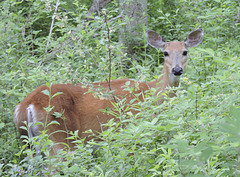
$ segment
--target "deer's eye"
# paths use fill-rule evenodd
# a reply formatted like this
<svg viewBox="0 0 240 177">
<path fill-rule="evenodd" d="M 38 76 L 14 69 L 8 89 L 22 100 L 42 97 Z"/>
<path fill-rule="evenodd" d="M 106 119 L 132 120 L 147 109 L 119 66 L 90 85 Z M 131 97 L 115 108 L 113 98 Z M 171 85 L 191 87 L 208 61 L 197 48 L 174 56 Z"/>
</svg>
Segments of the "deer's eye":
<svg viewBox="0 0 240 177">
<path fill-rule="evenodd" d="M 163 53 L 165 57 L 169 56 L 169 53 L 165 51 L 164 53 L 163 51 Z"/>
<path fill-rule="evenodd" d="M 187 56 L 188 51 L 183 51 L 182 55 L 185 56 Z"/>
</svg>

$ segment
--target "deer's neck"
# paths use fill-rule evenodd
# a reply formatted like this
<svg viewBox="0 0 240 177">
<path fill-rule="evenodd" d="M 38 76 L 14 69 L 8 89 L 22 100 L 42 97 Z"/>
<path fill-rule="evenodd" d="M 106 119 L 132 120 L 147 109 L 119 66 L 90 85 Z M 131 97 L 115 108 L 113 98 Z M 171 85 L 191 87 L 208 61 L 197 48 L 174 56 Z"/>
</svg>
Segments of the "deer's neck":
<svg viewBox="0 0 240 177">
<path fill-rule="evenodd" d="M 161 73 L 162 73 L 162 76 L 154 81 L 153 81 L 149 83 L 148 84 L 150 88 L 158 88 L 157 92 L 155 93 L 158 94 L 159 92 L 163 92 L 169 87 L 178 87 L 180 84 L 180 76 L 175 76 L 171 73 L 170 72 L 165 65 L 164 66 Z"/>
</svg>

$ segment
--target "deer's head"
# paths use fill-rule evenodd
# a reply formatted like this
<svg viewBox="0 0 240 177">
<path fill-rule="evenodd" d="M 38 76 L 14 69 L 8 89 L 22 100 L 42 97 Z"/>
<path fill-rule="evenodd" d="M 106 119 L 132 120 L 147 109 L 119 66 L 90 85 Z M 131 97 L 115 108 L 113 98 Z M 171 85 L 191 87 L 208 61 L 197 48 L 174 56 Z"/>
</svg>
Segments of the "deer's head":
<svg viewBox="0 0 240 177">
<path fill-rule="evenodd" d="M 194 31 L 189 34 L 185 40 L 180 42 L 178 41 L 165 42 L 165 40 L 157 33 L 155 31 L 149 30 L 146 33 L 147 40 L 150 45 L 155 48 L 159 49 L 163 52 L 164 56 L 164 64 L 165 70 L 163 70 L 168 76 L 169 82 L 170 80 L 171 85 L 176 85 L 173 83 L 179 83 L 179 79 L 180 77 L 183 73 L 186 66 L 187 60 L 188 49 L 191 47 L 194 47 L 201 43 L 201 42 L 203 38 L 203 30 L 201 29 L 197 29 L 199 30 Z"/>
</svg>

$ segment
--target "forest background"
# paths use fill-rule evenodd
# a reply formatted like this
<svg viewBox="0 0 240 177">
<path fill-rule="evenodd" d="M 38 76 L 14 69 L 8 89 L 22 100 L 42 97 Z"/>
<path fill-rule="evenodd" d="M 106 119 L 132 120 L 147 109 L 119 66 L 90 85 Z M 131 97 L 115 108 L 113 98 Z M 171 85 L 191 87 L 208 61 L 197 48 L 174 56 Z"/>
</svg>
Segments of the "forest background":
<svg viewBox="0 0 240 177">
<path fill-rule="evenodd" d="M 4 0 L 0 1 L 0 46 L 0 98 L 0 176 L 58 176 L 62 174 L 66 176 L 240 176 L 240 171 L 240 59 L 240 4 L 238 0 L 138 0 L 134 1 L 128 0 L 81 0 L 37 0 L 33 1 Z M 141 110 L 137 115 L 121 115 L 120 109 L 115 116 L 120 122 L 111 121 L 106 125 L 109 129 L 101 134 L 102 142 L 93 141 L 86 145 L 73 134 L 78 145 L 75 151 L 69 152 L 62 151 L 59 155 L 64 161 L 59 158 L 48 156 L 48 149 L 51 144 L 45 133 L 41 135 L 41 141 L 31 140 L 34 146 L 39 145 L 41 152 L 45 152 L 45 158 L 40 154 L 34 155 L 34 149 L 26 149 L 20 142 L 13 120 L 14 108 L 27 95 L 38 86 L 53 83 L 89 83 L 95 81 L 105 81 L 110 75 L 111 79 L 124 78 L 131 78 L 137 81 L 150 81 L 160 76 L 163 60 L 162 52 L 152 48 L 146 42 L 145 31 L 150 28 L 161 34 L 166 41 L 179 40 L 184 40 L 189 32 L 202 27 L 204 31 L 204 40 L 198 47 L 190 49 L 187 68 L 182 79 L 181 87 L 177 89 L 177 96 L 161 105 L 152 104 L 158 99 L 150 96 L 143 102 L 138 104 L 137 108 Z M 128 126 L 124 129 L 120 128 L 123 122 Z M 93 154 L 93 149 L 96 145 L 100 147 Z"/>
</svg>

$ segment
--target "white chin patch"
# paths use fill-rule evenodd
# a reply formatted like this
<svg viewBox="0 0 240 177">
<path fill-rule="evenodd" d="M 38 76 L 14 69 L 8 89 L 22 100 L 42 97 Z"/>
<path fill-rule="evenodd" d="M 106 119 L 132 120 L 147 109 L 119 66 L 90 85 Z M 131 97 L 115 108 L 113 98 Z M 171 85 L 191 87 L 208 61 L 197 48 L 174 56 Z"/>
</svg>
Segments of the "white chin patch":
<svg viewBox="0 0 240 177">
<path fill-rule="evenodd" d="M 174 74 L 170 73 L 169 75 L 169 79 L 172 84 L 173 84 L 180 81 L 180 77 L 182 76 L 175 76 Z"/>
</svg>

